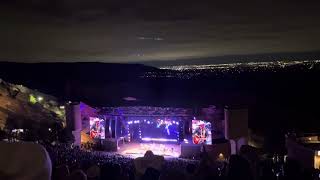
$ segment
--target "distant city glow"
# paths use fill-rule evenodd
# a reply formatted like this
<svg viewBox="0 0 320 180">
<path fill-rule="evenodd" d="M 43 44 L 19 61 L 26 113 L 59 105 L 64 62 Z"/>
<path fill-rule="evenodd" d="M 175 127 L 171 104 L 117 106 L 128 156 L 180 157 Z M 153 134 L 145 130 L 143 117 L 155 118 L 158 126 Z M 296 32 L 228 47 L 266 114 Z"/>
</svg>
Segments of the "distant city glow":
<svg viewBox="0 0 320 180">
<path fill-rule="evenodd" d="M 143 40 L 149 40 L 160 41 L 165 40 L 163 38 L 159 37 L 139 37 L 136 39 Z"/>
<path fill-rule="evenodd" d="M 267 70 L 272 72 L 276 72 L 280 71 L 285 68 L 290 67 L 297 65 L 304 67 L 306 69 L 312 69 L 316 65 L 320 63 L 320 60 L 303 60 L 299 61 L 282 61 L 260 62 L 238 63 L 212 64 L 206 65 L 184 65 L 164 66 L 159 68 L 165 70 L 160 72 L 158 71 L 150 71 L 145 73 L 141 78 L 170 78 L 189 79 L 204 76 L 208 73 L 215 73 L 218 75 L 222 75 L 226 73 L 230 73 L 239 74 L 245 72 L 254 72 L 263 71 Z"/>
<path fill-rule="evenodd" d="M 192 70 L 199 69 L 197 70 L 212 69 L 218 69 L 216 68 L 225 69 L 232 68 L 241 66 L 256 67 L 273 67 L 271 66 L 285 67 L 293 65 L 308 63 L 312 62 L 317 63 L 319 63 L 320 61 L 320 60 L 316 60 L 312 61 L 305 60 L 306 61 L 281 61 L 263 62 L 259 62 L 239 63 L 231 63 L 219 64 L 199 65 L 186 65 L 168 66 L 160 67 L 160 69 L 166 69 L 182 71 L 187 70 Z"/>
</svg>

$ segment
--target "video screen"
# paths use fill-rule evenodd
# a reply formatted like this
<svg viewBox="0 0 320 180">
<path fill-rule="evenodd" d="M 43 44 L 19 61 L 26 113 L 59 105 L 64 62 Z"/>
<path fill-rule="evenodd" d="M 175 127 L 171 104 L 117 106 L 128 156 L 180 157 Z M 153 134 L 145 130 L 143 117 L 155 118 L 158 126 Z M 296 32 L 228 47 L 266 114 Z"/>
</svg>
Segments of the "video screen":
<svg viewBox="0 0 320 180">
<path fill-rule="evenodd" d="M 104 119 L 100 119 L 95 117 L 91 117 L 89 118 L 90 122 L 90 137 L 93 139 L 105 139 L 105 121 Z"/>
<path fill-rule="evenodd" d="M 147 119 L 131 120 L 127 121 L 128 128 L 130 136 L 132 140 L 154 141 L 161 141 L 178 142 L 180 137 L 179 132 L 181 125 L 179 121 L 179 119 L 173 118 L 149 118 Z"/>
<path fill-rule="evenodd" d="M 142 137 L 162 138 L 169 139 L 177 139 L 178 135 L 179 123 L 178 121 L 174 121 L 169 119 L 154 119 L 156 120 L 147 121 L 143 123 L 141 127 L 142 133 Z"/>
<path fill-rule="evenodd" d="M 212 123 L 201 120 L 192 120 L 192 140 L 194 144 L 204 144 L 211 145 L 212 143 L 211 125 L 211 124 Z"/>
</svg>

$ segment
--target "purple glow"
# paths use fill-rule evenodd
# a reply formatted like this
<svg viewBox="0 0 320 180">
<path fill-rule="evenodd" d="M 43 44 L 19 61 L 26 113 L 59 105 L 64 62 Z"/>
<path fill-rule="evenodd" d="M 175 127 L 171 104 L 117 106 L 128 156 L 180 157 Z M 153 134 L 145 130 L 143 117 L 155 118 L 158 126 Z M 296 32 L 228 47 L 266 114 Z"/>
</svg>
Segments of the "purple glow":
<svg viewBox="0 0 320 180">
<path fill-rule="evenodd" d="M 177 142 L 177 140 L 176 139 L 172 139 L 158 138 L 142 138 L 143 141 L 152 141 L 167 142 Z"/>
</svg>

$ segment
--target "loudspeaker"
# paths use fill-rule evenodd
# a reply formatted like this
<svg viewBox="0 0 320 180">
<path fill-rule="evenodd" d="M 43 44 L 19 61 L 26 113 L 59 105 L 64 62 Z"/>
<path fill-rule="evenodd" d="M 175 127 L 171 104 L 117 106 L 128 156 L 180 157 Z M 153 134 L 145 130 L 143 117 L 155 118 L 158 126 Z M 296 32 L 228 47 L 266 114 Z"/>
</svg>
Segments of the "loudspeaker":
<svg viewBox="0 0 320 180">
<path fill-rule="evenodd" d="M 181 145 L 181 157 L 188 158 L 192 158 L 192 157 L 196 158 L 200 157 L 201 147 L 200 145 L 188 144 L 184 143 L 182 144 Z"/>
<path fill-rule="evenodd" d="M 102 146 L 104 151 L 112 152 L 116 152 L 117 150 L 117 144 L 116 140 L 112 139 L 106 139 L 102 141 Z"/>
</svg>

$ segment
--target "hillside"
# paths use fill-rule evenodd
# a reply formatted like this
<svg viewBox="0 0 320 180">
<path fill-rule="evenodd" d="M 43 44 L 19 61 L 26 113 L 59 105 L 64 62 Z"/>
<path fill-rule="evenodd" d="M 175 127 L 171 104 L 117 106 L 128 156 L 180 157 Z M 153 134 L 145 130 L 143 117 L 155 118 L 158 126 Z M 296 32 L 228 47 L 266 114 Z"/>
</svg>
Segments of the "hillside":
<svg viewBox="0 0 320 180">
<path fill-rule="evenodd" d="M 21 85 L 17 85 L 8 83 L 1 79 L 0 80 L 0 129 L 9 128 L 7 129 L 22 128 L 34 128 L 43 127 L 49 126 L 56 122 L 65 123 L 65 115 L 64 106 L 60 106 L 60 105 L 55 97 L 33 90 Z"/>
<path fill-rule="evenodd" d="M 123 105 L 123 97 L 133 96 L 142 97 L 153 92 L 152 90 L 145 91 L 143 87 L 150 87 L 149 83 L 141 82 L 143 79 L 139 78 L 147 72 L 159 71 L 157 68 L 136 64 L 121 64 L 99 63 L 37 63 L 33 64 L 29 63 L 10 63 L 0 62 L 0 77 L 11 83 L 22 84 L 32 89 L 36 89 L 40 91 L 54 96 L 65 101 L 82 101 L 94 106 L 110 106 L 110 103 L 115 103 L 111 105 Z M 149 97 L 145 99 L 153 99 Z"/>
</svg>

